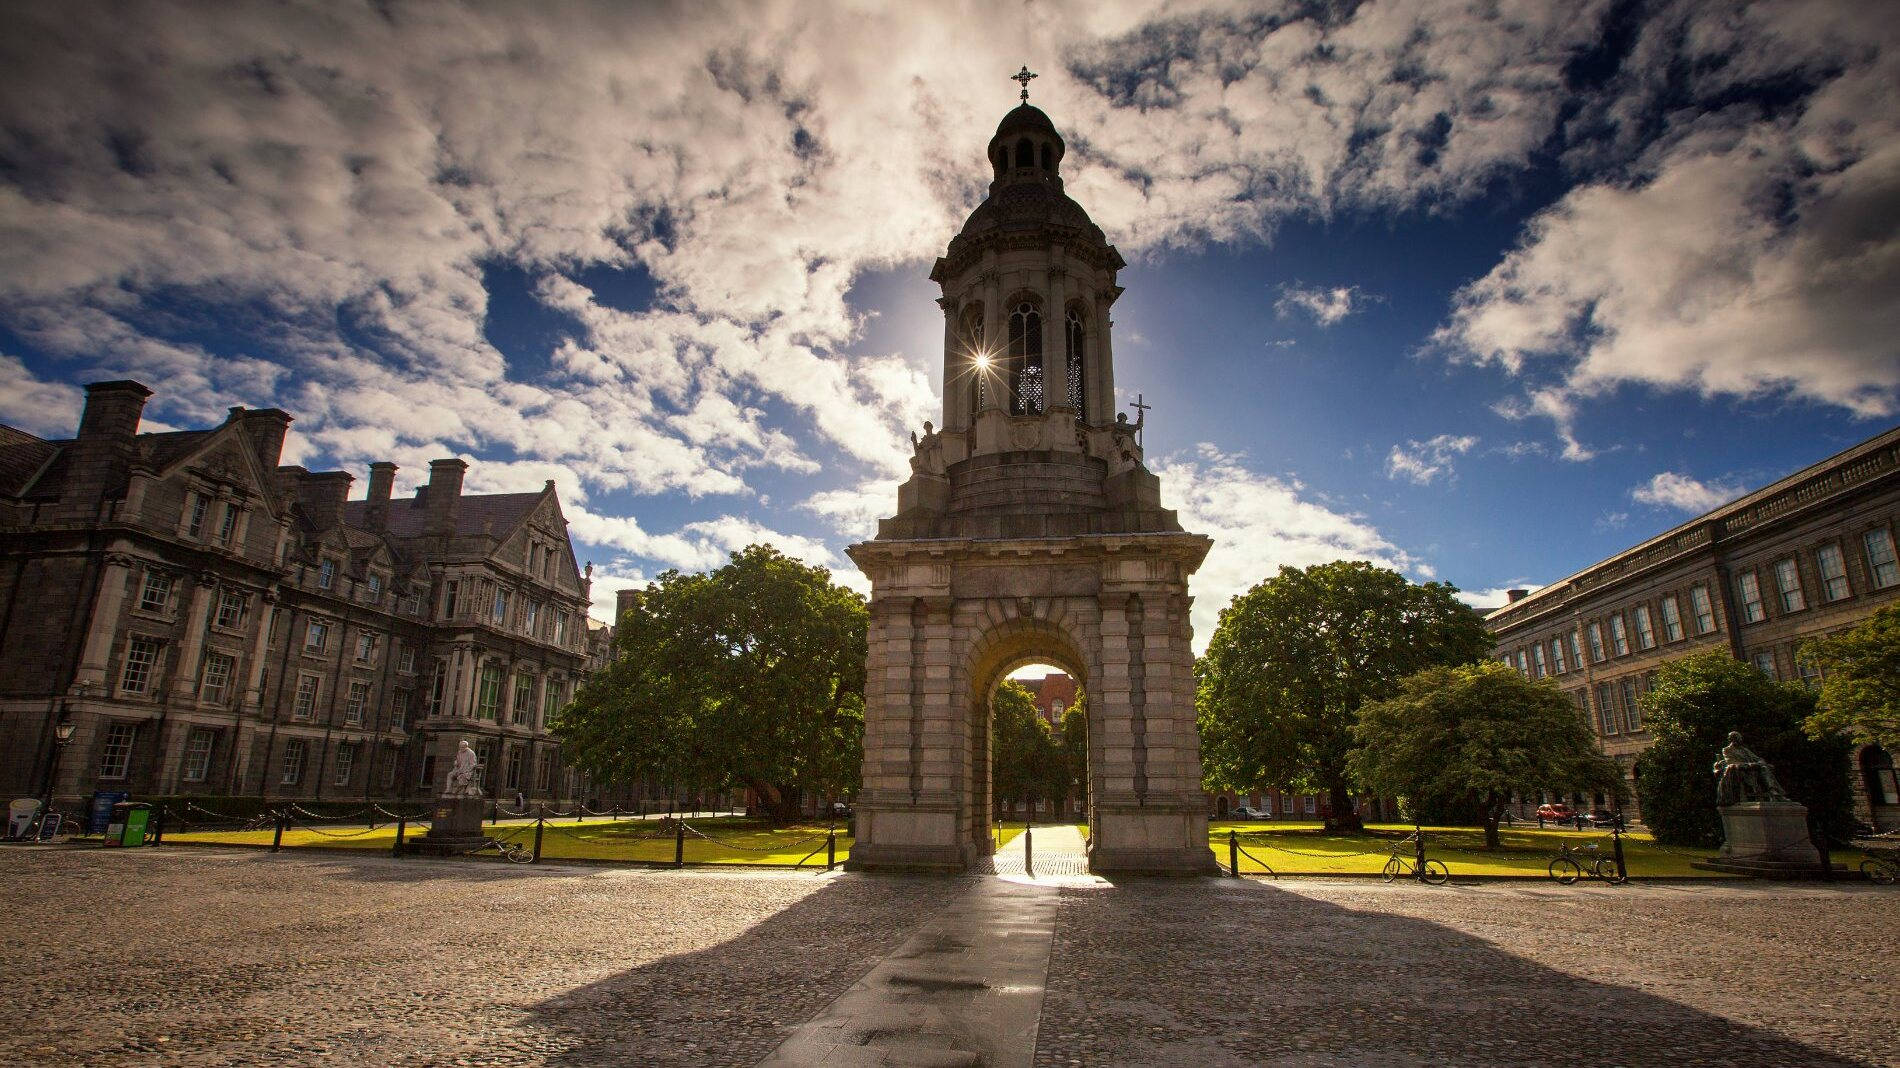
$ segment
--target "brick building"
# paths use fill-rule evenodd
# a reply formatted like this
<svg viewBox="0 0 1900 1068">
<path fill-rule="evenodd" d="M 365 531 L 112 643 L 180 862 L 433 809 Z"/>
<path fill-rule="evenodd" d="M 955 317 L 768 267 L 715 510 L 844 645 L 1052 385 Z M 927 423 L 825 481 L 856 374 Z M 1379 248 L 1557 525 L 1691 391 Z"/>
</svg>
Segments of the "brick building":
<svg viewBox="0 0 1900 1068">
<path fill-rule="evenodd" d="M 1511 601 L 1486 617 L 1500 657 L 1531 678 L 1550 678 L 1569 693 L 1597 732 L 1602 748 L 1627 770 L 1650 741 L 1641 706 L 1659 664 L 1694 650 L 1719 647 L 1778 679 L 1818 683 L 1794 659 L 1800 640 L 1845 629 L 1900 598 L 1900 559 L 1896 558 L 1895 523 L 1900 520 L 1900 428 L 1896 428 L 1532 593 L 1512 590 Z M 1892 756 L 1876 746 L 1856 751 L 1851 779 L 1860 818 L 1883 828 L 1900 826 L 1900 784 L 1896 784 Z"/>
<path fill-rule="evenodd" d="M 136 797 L 182 793 L 308 799 L 394 799 L 434 795 L 464 737 L 481 753 L 489 792 L 561 801 L 590 788 L 564 765 L 547 721 L 570 697 L 596 648 L 586 619 L 589 580 L 576 566 L 553 482 L 532 493 L 464 495 L 464 461 L 439 459 L 413 499 L 392 499 L 395 464 L 371 464 L 367 499 L 348 500 L 352 475 L 278 465 L 290 416 L 282 411 L 234 408 L 223 425 L 203 430 L 139 433 L 147 387 L 121 380 L 91 385 L 77 437 L 52 441 L 0 426 L 0 789 L 15 797 L 45 794 L 57 750 L 53 796 L 70 802 L 100 790 L 128 790 Z M 69 745 L 55 746 L 57 723 L 74 727 Z"/>
</svg>

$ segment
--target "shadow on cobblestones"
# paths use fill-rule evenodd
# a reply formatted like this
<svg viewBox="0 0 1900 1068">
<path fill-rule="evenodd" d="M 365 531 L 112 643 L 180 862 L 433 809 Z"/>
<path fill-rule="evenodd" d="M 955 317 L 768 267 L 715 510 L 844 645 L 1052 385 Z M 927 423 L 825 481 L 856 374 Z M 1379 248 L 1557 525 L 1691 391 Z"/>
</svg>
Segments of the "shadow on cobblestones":
<svg viewBox="0 0 1900 1068">
<path fill-rule="evenodd" d="M 554 1065 L 753 1064 L 775 1048 L 793 1028 L 816 1015 L 898 946 L 945 901 L 968 888 L 969 880 L 843 875 L 728 942 L 702 950 L 675 955 L 533 1005 L 534 1023 L 550 1031 L 560 1052 L 547 1062 Z"/>
<path fill-rule="evenodd" d="M 1491 888 L 1436 890 L 1407 885 L 1301 884 L 1296 890 L 1245 880 L 1118 880 L 1108 887 L 1063 890 L 1038 1043 L 1036 1064 L 1164 1064 L 1629 1063 L 1857 1065 L 1843 1052 L 1881 1060 L 1879 1035 L 1892 1033 L 1892 999 L 1814 960 L 1840 952 L 1825 928 L 1835 922 L 1856 927 L 1888 904 L 1863 897 L 1832 916 L 1800 942 L 1764 954 L 1777 935 L 1767 917 L 1789 902 L 1696 900 L 1689 915 L 1641 890 L 1555 897 Z M 1813 1010 L 1857 988 L 1887 1002 L 1848 1010 L 1860 1020 L 1831 1028 Z M 1756 937 L 1725 919 L 1740 905 L 1764 918 Z"/>
</svg>

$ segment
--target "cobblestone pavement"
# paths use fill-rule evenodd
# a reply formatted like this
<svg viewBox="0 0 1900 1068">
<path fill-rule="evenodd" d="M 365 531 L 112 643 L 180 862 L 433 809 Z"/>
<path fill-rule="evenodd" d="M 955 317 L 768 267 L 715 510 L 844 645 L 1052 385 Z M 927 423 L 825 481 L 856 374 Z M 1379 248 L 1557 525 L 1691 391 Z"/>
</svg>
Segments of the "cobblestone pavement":
<svg viewBox="0 0 1900 1068">
<path fill-rule="evenodd" d="M 1630 887 L 1478 884 L 1433 888 L 1375 881 L 1124 880 L 1100 888 L 1063 888 L 1040 1027 L 1036 1064 L 1361 1065 L 1433 1063 L 1831 1065 L 1900 1063 L 1900 997 L 1892 973 L 1893 950 L 1900 936 L 1900 894 L 1865 885 L 1821 886 L 1676 884 Z"/>
<path fill-rule="evenodd" d="M 0 1064 L 167 1065 L 310 1064 L 753 1064 L 885 959 L 975 880 L 599 869 L 175 848 L 117 850 L 0 849 L 0 894 L 11 922 L 0 947 L 0 998 L 13 1017 L 0 1032 Z M 1900 893 L 1866 886 L 1679 885 L 1621 887 L 1485 884 L 1433 888 L 1373 881 L 1085 880 L 1048 887 L 1060 899 L 1036 1051 L 1037 1064 L 1696 1063 L 1802 1065 L 1899 1062 L 1900 1004 L 1890 965 L 1900 930 Z"/>
<path fill-rule="evenodd" d="M 1016 836 L 992 857 L 994 874 L 1008 878 L 1049 880 L 1054 877 L 1086 877 L 1088 873 L 1085 841 L 1074 825 L 1056 824 L 1038 827 L 1028 834 Z M 1033 872 L 1026 868 L 1026 863 L 1033 866 Z"/>
<path fill-rule="evenodd" d="M 12 1018 L 0 1032 L 0 1064 L 91 1065 L 387 1064 L 718 1065 L 754 1063 L 873 967 L 953 890 L 944 880 L 842 878 L 790 873 L 659 872 L 177 848 L 75 851 L 11 847 L 0 852 L 0 899 L 7 903 L 8 931 L 0 943 L 0 999 Z"/>
</svg>

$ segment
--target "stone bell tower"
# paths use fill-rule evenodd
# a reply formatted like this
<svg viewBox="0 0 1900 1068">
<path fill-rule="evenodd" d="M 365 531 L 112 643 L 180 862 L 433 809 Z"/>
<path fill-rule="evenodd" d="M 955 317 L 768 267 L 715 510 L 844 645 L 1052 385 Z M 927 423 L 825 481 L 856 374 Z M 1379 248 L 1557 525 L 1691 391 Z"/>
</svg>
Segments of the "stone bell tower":
<svg viewBox="0 0 1900 1068">
<path fill-rule="evenodd" d="M 1041 661 L 1061 666 L 1079 680 L 1087 695 L 1090 864 L 1094 871 L 1211 873 L 1195 717 L 1187 581 L 1212 545 L 1208 538 L 1183 532 L 1173 512 L 1160 506 L 1158 479 L 1145 468 L 1136 424 L 1115 412 L 1110 313 L 1124 261 L 1081 207 L 1062 192 L 1063 138 L 1025 93 L 989 141 L 990 190 L 933 268 L 945 321 L 942 421 L 913 436 L 912 476 L 900 487 L 897 513 L 848 553 L 872 581 L 864 763 L 852 867 L 963 870 L 990 853 L 990 695 L 1011 669 Z"/>
</svg>

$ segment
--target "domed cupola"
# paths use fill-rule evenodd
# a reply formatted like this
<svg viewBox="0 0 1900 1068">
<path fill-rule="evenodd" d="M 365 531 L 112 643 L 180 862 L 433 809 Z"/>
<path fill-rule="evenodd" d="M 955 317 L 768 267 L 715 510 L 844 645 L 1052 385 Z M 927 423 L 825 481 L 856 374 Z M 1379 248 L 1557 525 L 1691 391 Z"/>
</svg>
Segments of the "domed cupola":
<svg viewBox="0 0 1900 1068">
<path fill-rule="evenodd" d="M 1059 167 L 1066 145 L 1053 123 L 1043 111 L 1025 102 L 1006 114 L 989 144 L 988 157 L 992 166 L 995 186 L 1016 181 L 1032 181 L 1050 183 L 1061 189 Z"/>
</svg>

